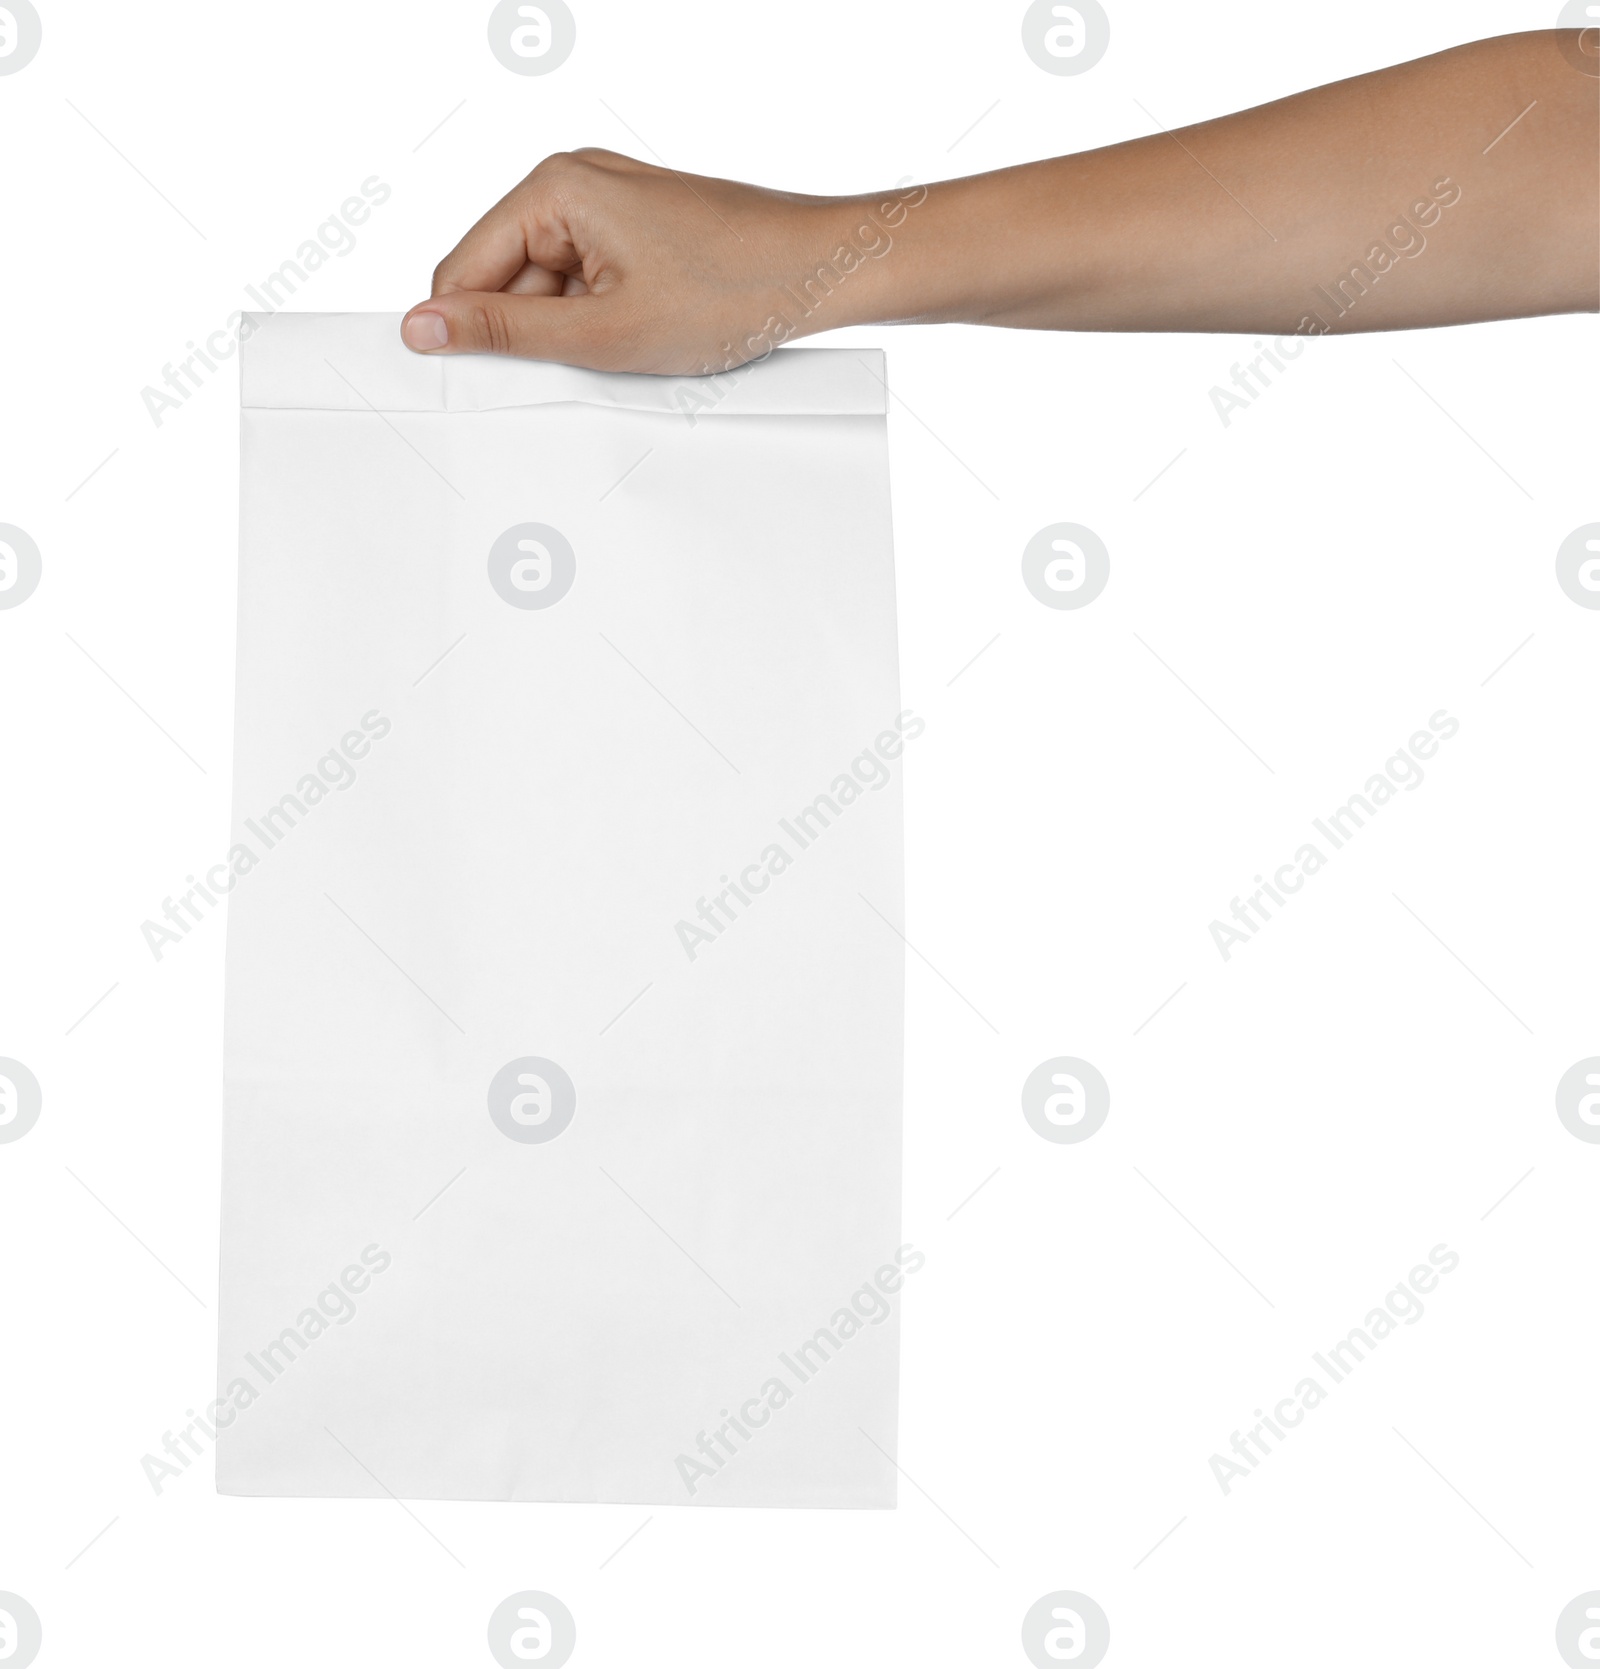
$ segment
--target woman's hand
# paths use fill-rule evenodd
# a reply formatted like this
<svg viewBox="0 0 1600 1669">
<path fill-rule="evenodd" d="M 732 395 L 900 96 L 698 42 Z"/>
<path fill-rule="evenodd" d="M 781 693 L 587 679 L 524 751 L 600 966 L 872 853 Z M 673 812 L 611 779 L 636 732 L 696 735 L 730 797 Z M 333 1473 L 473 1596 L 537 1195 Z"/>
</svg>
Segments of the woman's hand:
<svg viewBox="0 0 1600 1669">
<path fill-rule="evenodd" d="M 892 228 L 907 212 L 900 199 L 827 199 L 794 195 L 721 180 L 683 175 L 611 152 L 589 149 L 549 157 L 475 225 L 436 270 L 430 299 L 409 311 L 401 328 L 406 346 L 424 353 L 487 352 L 561 361 L 598 369 L 703 375 L 761 357 L 782 341 L 869 316 L 868 267 L 891 246 Z"/>
</svg>

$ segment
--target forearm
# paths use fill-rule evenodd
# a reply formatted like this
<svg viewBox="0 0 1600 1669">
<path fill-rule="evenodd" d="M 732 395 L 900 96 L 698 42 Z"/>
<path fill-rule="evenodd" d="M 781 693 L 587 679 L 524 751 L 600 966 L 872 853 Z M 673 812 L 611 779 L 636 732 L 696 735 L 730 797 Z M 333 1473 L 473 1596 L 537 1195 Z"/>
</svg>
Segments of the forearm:
<svg viewBox="0 0 1600 1669">
<path fill-rule="evenodd" d="M 1594 309 L 1600 304 L 1600 81 L 1569 62 L 1556 31 L 1481 42 L 1300 94 L 1260 108 L 1100 150 L 934 185 L 893 232 L 893 246 L 815 311 L 814 326 L 887 320 L 962 321 L 1029 328 L 1273 332 L 1387 329 Z"/>
</svg>

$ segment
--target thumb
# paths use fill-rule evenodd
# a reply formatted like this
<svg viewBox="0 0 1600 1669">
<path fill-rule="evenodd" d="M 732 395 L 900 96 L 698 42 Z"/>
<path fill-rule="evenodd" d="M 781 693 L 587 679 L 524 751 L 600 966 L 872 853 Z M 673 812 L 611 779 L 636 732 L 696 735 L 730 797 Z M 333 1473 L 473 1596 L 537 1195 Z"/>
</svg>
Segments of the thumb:
<svg viewBox="0 0 1600 1669">
<path fill-rule="evenodd" d="M 529 296 L 505 292 L 456 291 L 430 299 L 412 309 L 401 322 L 401 337 L 408 349 L 427 354 L 485 353 L 546 360 L 603 369 L 604 345 L 595 317 L 600 300 L 589 295 L 567 297 Z"/>
</svg>

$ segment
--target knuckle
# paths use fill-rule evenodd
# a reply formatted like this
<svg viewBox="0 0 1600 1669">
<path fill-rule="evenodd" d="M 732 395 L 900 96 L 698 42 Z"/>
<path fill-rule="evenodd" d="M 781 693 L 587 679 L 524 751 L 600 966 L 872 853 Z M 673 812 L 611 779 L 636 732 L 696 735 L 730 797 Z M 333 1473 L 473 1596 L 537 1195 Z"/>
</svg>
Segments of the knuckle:
<svg viewBox="0 0 1600 1669">
<path fill-rule="evenodd" d="M 476 302 L 469 307 L 466 314 L 469 338 L 474 346 L 495 354 L 510 354 L 513 348 L 513 334 L 509 320 L 503 308 L 491 302 Z"/>
<path fill-rule="evenodd" d="M 552 153 L 541 161 L 527 178 L 526 185 L 536 189 L 559 189 L 592 182 L 603 176 L 636 169 L 640 166 L 631 159 L 602 147 L 583 146 L 573 149 Z"/>
<path fill-rule="evenodd" d="M 523 182 L 524 212 L 536 211 L 541 204 L 561 200 L 577 189 L 592 172 L 592 165 L 576 153 L 564 151 L 551 154 L 541 161 Z"/>
<path fill-rule="evenodd" d="M 552 178 L 559 178 L 580 170 L 583 165 L 579 153 L 571 151 L 558 151 L 547 156 L 537 165 L 529 177 L 530 181 L 535 180 L 547 181 Z"/>
</svg>

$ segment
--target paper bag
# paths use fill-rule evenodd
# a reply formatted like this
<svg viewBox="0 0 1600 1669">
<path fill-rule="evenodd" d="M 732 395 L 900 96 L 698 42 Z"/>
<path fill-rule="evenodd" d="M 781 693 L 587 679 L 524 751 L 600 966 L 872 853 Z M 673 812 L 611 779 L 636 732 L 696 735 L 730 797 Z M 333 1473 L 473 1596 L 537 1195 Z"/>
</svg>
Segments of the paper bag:
<svg viewBox="0 0 1600 1669">
<path fill-rule="evenodd" d="M 409 355 L 392 316 L 253 316 L 243 346 L 239 657 L 232 849 L 196 883 L 227 897 L 226 1083 L 219 1382 L 215 1404 L 219 1488 L 232 1494 L 859 1507 L 893 1505 L 899 1313 L 923 1256 L 901 1240 L 898 1216 L 902 1037 L 901 772 L 923 724 L 899 702 L 881 354 L 790 350 L 727 376 L 681 379 L 596 374 L 547 364 Z"/>
</svg>

